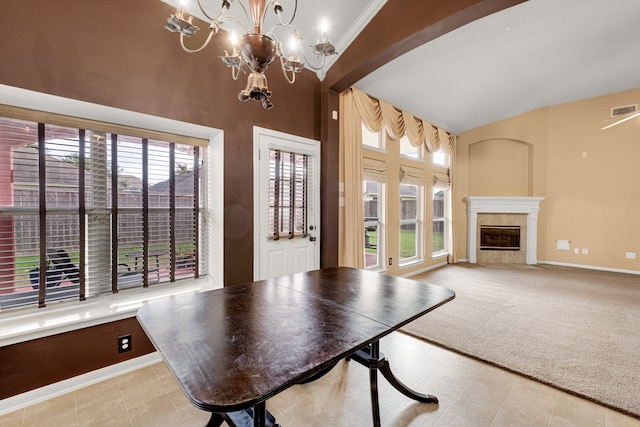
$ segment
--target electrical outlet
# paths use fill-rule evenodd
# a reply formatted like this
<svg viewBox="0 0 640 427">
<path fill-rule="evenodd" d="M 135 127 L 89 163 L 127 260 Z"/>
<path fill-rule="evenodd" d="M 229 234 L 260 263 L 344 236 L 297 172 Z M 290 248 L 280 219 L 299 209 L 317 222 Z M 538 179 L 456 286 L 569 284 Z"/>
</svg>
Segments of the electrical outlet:
<svg viewBox="0 0 640 427">
<path fill-rule="evenodd" d="M 392 259 L 390 256 L 389 260 L 388 265 L 392 265 Z"/>
<path fill-rule="evenodd" d="M 631 259 L 635 260 L 636 258 L 636 253 L 634 252 L 626 252 L 625 257 L 627 259 Z"/>
<path fill-rule="evenodd" d="M 131 335 L 126 335 L 118 337 L 118 352 L 121 353 L 126 352 L 131 350 Z"/>
<path fill-rule="evenodd" d="M 589 253 L 588 248 L 583 248 L 582 250 L 582 254 L 587 255 Z"/>
<path fill-rule="evenodd" d="M 574 252 L 575 254 L 579 254 L 579 248 L 574 248 Z"/>
</svg>

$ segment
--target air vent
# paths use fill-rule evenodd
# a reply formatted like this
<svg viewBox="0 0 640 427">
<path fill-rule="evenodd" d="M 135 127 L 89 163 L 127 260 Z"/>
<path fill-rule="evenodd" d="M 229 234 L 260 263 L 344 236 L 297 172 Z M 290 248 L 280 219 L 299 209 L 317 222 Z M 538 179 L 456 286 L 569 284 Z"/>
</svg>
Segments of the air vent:
<svg viewBox="0 0 640 427">
<path fill-rule="evenodd" d="M 611 118 L 635 112 L 638 110 L 638 104 L 633 104 L 635 105 L 628 105 L 624 106 L 614 107 L 611 110 Z"/>
</svg>

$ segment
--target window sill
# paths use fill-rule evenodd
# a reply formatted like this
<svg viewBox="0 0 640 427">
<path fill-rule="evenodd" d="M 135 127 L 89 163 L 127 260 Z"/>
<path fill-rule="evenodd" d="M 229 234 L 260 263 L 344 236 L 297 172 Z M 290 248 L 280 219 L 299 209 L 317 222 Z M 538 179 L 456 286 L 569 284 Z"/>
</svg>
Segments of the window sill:
<svg viewBox="0 0 640 427">
<path fill-rule="evenodd" d="M 417 162 L 422 164 L 426 164 L 426 160 L 423 158 L 412 157 L 412 156 L 404 154 L 400 154 L 401 161 L 402 160 L 408 160 L 412 162 Z"/>
<path fill-rule="evenodd" d="M 444 258 L 448 257 L 449 253 L 445 251 L 443 252 L 436 253 L 432 255 L 432 259 L 435 260 Z"/>
<path fill-rule="evenodd" d="M 116 294 L 107 294 L 90 298 L 84 301 L 61 303 L 53 303 L 44 308 L 31 308 L 18 310 L 0 314 L 0 347 L 57 334 L 128 318 L 135 316 L 139 308 L 151 302 L 172 297 L 183 294 L 196 293 L 214 289 L 219 287 L 207 276 L 197 280 L 187 280 L 165 285 L 158 285 L 145 289 L 139 288 L 122 291 Z"/>
</svg>

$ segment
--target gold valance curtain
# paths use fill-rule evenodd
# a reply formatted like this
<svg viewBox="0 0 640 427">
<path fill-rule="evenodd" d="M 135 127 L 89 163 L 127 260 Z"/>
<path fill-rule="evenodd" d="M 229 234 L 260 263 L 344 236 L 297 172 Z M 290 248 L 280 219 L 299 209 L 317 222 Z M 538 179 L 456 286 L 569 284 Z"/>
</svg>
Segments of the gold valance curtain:
<svg viewBox="0 0 640 427">
<path fill-rule="evenodd" d="M 441 148 L 448 154 L 452 154 L 455 148 L 453 137 L 446 131 L 397 108 L 387 102 L 373 98 L 354 87 L 347 91 L 355 104 L 357 112 L 367 128 L 373 132 L 379 132 L 384 128 L 393 139 L 399 139 L 406 135 L 411 144 L 416 147 L 424 145 L 426 150 L 431 153 L 437 151 Z"/>
<path fill-rule="evenodd" d="M 364 269 L 364 229 L 363 222 L 364 214 L 362 181 L 366 179 L 381 182 L 386 182 L 387 166 L 384 161 L 363 157 L 362 140 L 362 123 L 372 132 L 380 132 L 384 129 L 393 139 L 399 139 L 406 135 L 412 145 L 416 147 L 423 145 L 428 152 L 433 153 L 442 148 L 453 160 L 455 149 L 455 137 L 444 130 L 401 110 L 386 102 L 373 98 L 356 88 L 351 88 L 340 94 L 340 182 L 345 185 L 340 189 L 339 236 L 339 265 Z M 417 168 L 402 165 L 400 171 L 401 177 L 400 182 L 410 184 L 414 183 L 424 185 L 427 178 L 425 172 Z"/>
<path fill-rule="evenodd" d="M 340 146 L 340 182 L 345 184 L 339 195 L 340 199 L 339 222 L 339 242 L 338 249 L 339 265 L 358 268 L 364 268 L 364 229 L 363 225 L 364 215 L 362 180 L 362 124 L 363 120 L 360 116 L 352 90 L 347 90 L 340 95 L 340 111 L 341 119 L 339 124 Z M 378 132 L 382 126 L 380 122 L 377 129 Z M 373 132 L 377 130 L 367 125 Z"/>
</svg>

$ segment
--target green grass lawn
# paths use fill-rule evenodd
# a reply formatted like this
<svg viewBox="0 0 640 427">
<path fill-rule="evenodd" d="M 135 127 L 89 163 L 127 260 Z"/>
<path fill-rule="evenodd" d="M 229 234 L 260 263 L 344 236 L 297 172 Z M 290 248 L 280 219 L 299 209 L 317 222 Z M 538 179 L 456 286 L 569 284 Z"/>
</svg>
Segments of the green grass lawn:
<svg viewBox="0 0 640 427">
<path fill-rule="evenodd" d="M 400 231 L 400 258 L 407 258 L 415 256 L 415 232 L 409 231 Z M 441 233 L 437 233 L 432 236 L 432 251 L 435 252 L 441 251 L 444 247 L 444 235 Z M 369 237 L 369 244 L 376 247 L 370 248 L 365 248 L 365 252 L 372 253 L 377 253 L 377 243 L 378 245 L 377 231 L 368 231 L 367 233 Z"/>
<path fill-rule="evenodd" d="M 15 272 L 14 287 L 31 287 L 31 281 L 29 275 L 29 271 L 39 267 L 39 255 L 29 255 L 25 256 L 20 256 L 15 258 Z M 162 249 L 166 249 L 167 253 L 159 256 L 159 262 L 162 266 L 169 263 L 170 255 L 168 251 L 170 245 L 163 245 L 159 246 L 149 247 L 150 251 Z M 175 246 L 177 255 L 193 251 L 193 243 L 179 243 Z M 128 260 L 125 254 L 129 252 L 143 251 L 141 247 L 137 248 L 118 248 L 118 260 Z M 77 265 L 78 252 L 70 252 L 69 255 L 72 262 Z"/>
<path fill-rule="evenodd" d="M 416 242 L 415 231 L 404 231 L 400 230 L 400 258 L 410 258 L 416 256 Z"/>
</svg>

